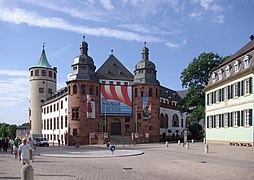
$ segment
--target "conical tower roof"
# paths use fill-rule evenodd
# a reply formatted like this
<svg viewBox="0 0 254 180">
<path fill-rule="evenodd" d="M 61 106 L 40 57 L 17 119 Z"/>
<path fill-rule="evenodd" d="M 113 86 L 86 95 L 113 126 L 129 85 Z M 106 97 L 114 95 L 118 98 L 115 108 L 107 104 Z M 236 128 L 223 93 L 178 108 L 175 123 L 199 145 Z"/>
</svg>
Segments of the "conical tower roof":
<svg viewBox="0 0 254 180">
<path fill-rule="evenodd" d="M 45 52 L 44 47 L 43 45 L 43 49 L 41 55 L 41 56 L 38 63 L 36 67 L 42 67 L 51 68 L 51 66 L 48 61 L 46 57 L 46 53 Z"/>
</svg>

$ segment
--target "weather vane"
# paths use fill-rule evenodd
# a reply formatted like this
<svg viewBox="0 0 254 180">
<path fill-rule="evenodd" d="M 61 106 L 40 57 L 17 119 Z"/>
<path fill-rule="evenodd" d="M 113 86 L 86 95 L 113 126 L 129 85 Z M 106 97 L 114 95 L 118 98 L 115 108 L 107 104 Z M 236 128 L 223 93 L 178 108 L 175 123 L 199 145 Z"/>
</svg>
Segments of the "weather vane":
<svg viewBox="0 0 254 180">
<path fill-rule="evenodd" d="M 46 43 L 44 41 L 43 44 L 43 50 L 44 48 Z"/>
<path fill-rule="evenodd" d="M 111 51 L 111 55 L 113 55 L 113 48 Z"/>
</svg>

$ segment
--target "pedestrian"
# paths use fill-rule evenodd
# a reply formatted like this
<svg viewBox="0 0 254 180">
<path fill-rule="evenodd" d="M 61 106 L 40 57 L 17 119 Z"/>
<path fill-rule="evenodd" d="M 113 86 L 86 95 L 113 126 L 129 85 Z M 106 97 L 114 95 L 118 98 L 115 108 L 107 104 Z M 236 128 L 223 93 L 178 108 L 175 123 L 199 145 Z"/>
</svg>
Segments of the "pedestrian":
<svg viewBox="0 0 254 180">
<path fill-rule="evenodd" d="M 0 137 L 0 153 L 1 151 L 1 150 L 3 143 L 2 139 Z"/>
<path fill-rule="evenodd" d="M 4 152 L 7 152 L 9 144 L 9 141 L 7 137 L 4 139 Z"/>
<path fill-rule="evenodd" d="M 58 139 L 58 144 L 60 147 L 60 139 Z"/>
<path fill-rule="evenodd" d="M 14 142 L 12 138 L 10 138 L 9 143 L 8 141 L 9 145 L 10 149 L 11 147 L 11 153 L 13 153 L 13 144 Z"/>
<path fill-rule="evenodd" d="M 27 143 L 27 139 L 25 138 L 22 139 L 22 143 L 19 147 L 18 153 L 19 155 L 19 159 L 23 165 L 28 164 L 30 164 L 30 160 L 32 157 L 32 150 L 31 146 Z"/>
<path fill-rule="evenodd" d="M 64 143 L 63 138 L 62 140 L 62 146 Z"/>
<path fill-rule="evenodd" d="M 30 138 L 32 137 L 29 137 L 27 143 L 28 144 L 31 146 L 33 156 L 32 154 L 31 159 L 33 163 L 34 161 L 34 154 L 35 146 L 34 141 Z"/>
<path fill-rule="evenodd" d="M 19 146 L 18 138 L 15 138 L 13 145 L 14 143 L 13 151 L 14 149 L 14 158 L 17 159 L 18 153 L 17 154 Z"/>
</svg>

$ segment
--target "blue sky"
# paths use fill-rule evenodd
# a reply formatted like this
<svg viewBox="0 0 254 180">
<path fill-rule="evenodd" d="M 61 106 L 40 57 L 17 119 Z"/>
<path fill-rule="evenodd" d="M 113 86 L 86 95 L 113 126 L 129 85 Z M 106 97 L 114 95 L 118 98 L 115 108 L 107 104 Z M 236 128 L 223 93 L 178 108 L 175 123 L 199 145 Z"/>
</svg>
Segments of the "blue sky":
<svg viewBox="0 0 254 180">
<path fill-rule="evenodd" d="M 74 57 L 79 54 L 79 45 L 84 34 L 89 45 L 89 54 L 94 60 L 97 70 L 111 53 L 111 49 L 115 50 L 114 54 L 132 73 L 136 64 L 141 58 L 141 51 L 145 40 L 150 51 L 150 60 L 156 64 L 157 72 L 157 77 L 162 85 L 175 90 L 182 89 L 180 78 L 181 73 L 193 59 L 203 52 L 213 52 L 223 56 L 231 55 L 248 42 L 250 35 L 254 33 L 254 1 L 250 0 L 145 0 L 59 0 L 55 1 L 51 0 L 0 0 L 0 122 L 20 124 L 28 121 L 29 93 L 29 67 L 36 65 L 40 57 L 43 43 L 46 43 L 45 48 L 47 57 L 51 65 L 58 67 L 58 85 L 62 88 L 65 84 L 67 74 L 71 72 L 71 66 Z"/>
</svg>

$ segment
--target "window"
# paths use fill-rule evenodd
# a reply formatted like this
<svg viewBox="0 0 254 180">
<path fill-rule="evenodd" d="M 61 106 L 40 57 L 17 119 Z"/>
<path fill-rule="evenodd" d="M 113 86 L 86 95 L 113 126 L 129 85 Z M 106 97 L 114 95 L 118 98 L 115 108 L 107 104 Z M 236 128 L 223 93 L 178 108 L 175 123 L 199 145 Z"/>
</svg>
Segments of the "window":
<svg viewBox="0 0 254 180">
<path fill-rule="evenodd" d="M 48 93 L 51 94 L 52 94 L 52 89 L 50 88 L 48 88 Z"/>
<path fill-rule="evenodd" d="M 164 115 L 162 114 L 160 114 L 160 128 L 164 128 Z"/>
<path fill-rule="evenodd" d="M 248 55 L 246 55 L 243 60 L 244 64 L 244 68 L 250 67 L 249 66 L 250 62 L 249 64 L 250 60 Z"/>
<path fill-rule="evenodd" d="M 56 79 L 56 73 L 54 71 L 54 79 Z"/>
<path fill-rule="evenodd" d="M 234 127 L 238 127 L 240 124 L 240 111 L 235 112 L 233 113 L 234 115 Z"/>
<path fill-rule="evenodd" d="M 73 129 L 73 136 L 76 137 L 77 137 L 78 133 L 77 134 L 77 129 Z"/>
<path fill-rule="evenodd" d="M 124 82 L 124 85 L 128 85 L 128 82 Z"/>
<path fill-rule="evenodd" d="M 226 76 L 228 77 L 230 75 L 230 71 L 231 69 L 229 65 L 226 67 Z"/>
<path fill-rule="evenodd" d="M 41 76 L 46 76 L 46 70 L 41 70 Z"/>
<path fill-rule="evenodd" d="M 128 133 L 130 132 L 130 125 L 129 124 L 125 124 L 125 132 Z"/>
<path fill-rule="evenodd" d="M 53 106 L 53 110 L 55 113 L 56 109 L 56 104 L 54 104 Z"/>
<path fill-rule="evenodd" d="M 129 117 L 125 117 L 125 123 L 129 123 L 130 122 L 130 118 Z"/>
<path fill-rule="evenodd" d="M 39 88 L 39 93 L 44 93 L 44 88 Z"/>
<path fill-rule="evenodd" d="M 177 115 L 175 114 L 174 113 L 172 120 L 172 127 L 179 127 L 179 119 Z"/>
<path fill-rule="evenodd" d="M 49 75 L 49 77 L 52 77 L 52 71 L 48 71 Z"/>
<path fill-rule="evenodd" d="M 216 75 L 217 74 L 213 73 L 212 76 L 213 83 L 217 82 L 216 81 Z"/>
<path fill-rule="evenodd" d="M 57 110 L 59 110 L 59 103 L 57 103 Z"/>
<path fill-rule="evenodd" d="M 65 126 L 66 128 L 68 123 L 67 119 L 68 119 L 66 114 L 65 119 Z"/>
<path fill-rule="evenodd" d="M 35 70 L 35 76 L 39 76 L 39 70 Z"/>
<path fill-rule="evenodd" d="M 59 117 L 57 117 L 57 124 L 55 125 L 57 125 L 56 129 L 59 129 Z"/>
<path fill-rule="evenodd" d="M 250 110 L 246 110 L 245 113 L 245 126 L 252 126 L 252 109 L 248 109 Z"/>
<path fill-rule="evenodd" d="M 52 105 L 50 105 L 50 112 L 52 112 Z"/>
<path fill-rule="evenodd" d="M 141 97 L 145 96 L 145 90 L 143 86 L 141 89 Z"/>
<path fill-rule="evenodd" d="M 120 85 L 121 85 L 121 82 L 118 82 L 115 84 Z"/>
<path fill-rule="evenodd" d="M 52 118 L 50 118 L 50 128 L 52 131 Z"/>
<path fill-rule="evenodd" d="M 113 84 L 113 81 L 109 81 L 109 84 Z"/>
<path fill-rule="evenodd" d="M 141 119 L 141 113 L 138 113 L 138 119 Z"/>
<path fill-rule="evenodd" d="M 223 71 L 220 69 L 218 73 L 219 79 L 220 81 L 223 77 Z"/>
<path fill-rule="evenodd" d="M 49 113 L 49 106 L 47 106 L 47 113 Z"/>
<path fill-rule="evenodd" d="M 238 83 L 237 83 L 233 85 L 234 89 L 234 97 L 238 97 L 238 90 L 240 90 L 238 86 Z"/>
<path fill-rule="evenodd" d="M 249 80 L 245 80 L 245 94 L 249 94 Z"/>
<path fill-rule="evenodd" d="M 237 59 L 234 64 L 234 68 L 235 72 L 238 72 L 239 70 L 239 61 Z"/>
<path fill-rule="evenodd" d="M 153 126 L 149 126 L 148 128 L 150 132 L 151 131 L 153 130 Z"/>
<path fill-rule="evenodd" d="M 72 111 L 72 119 L 79 119 L 79 108 L 73 108 Z"/>
<path fill-rule="evenodd" d="M 137 93 L 138 95 L 137 90 L 137 88 L 135 88 L 134 93 L 136 98 L 138 96 Z"/>
<path fill-rule="evenodd" d="M 94 89 L 93 85 L 90 85 L 89 92 L 90 95 L 93 95 L 94 93 L 94 91 L 93 93 Z"/>
<path fill-rule="evenodd" d="M 61 109 L 63 109 L 63 101 L 61 101 Z"/>
<path fill-rule="evenodd" d="M 219 115 L 214 116 L 216 117 L 216 128 L 219 128 Z"/>
<path fill-rule="evenodd" d="M 73 94 L 77 94 L 77 85 L 75 83 L 73 86 Z"/>
<path fill-rule="evenodd" d="M 152 90 L 154 89 L 150 88 L 149 89 L 149 97 L 152 97 Z"/>
<path fill-rule="evenodd" d="M 31 70 L 30 75 L 32 78 L 33 74 L 33 70 Z"/>
<path fill-rule="evenodd" d="M 101 81 L 102 84 L 106 84 L 106 81 Z"/>
<path fill-rule="evenodd" d="M 222 91 L 218 90 L 216 92 L 216 98 L 217 102 L 220 102 L 221 98 L 220 100 L 221 96 L 221 92 Z"/>
<path fill-rule="evenodd" d="M 224 116 L 224 126 L 227 127 L 228 127 L 228 113 L 225 113 Z"/>
</svg>

